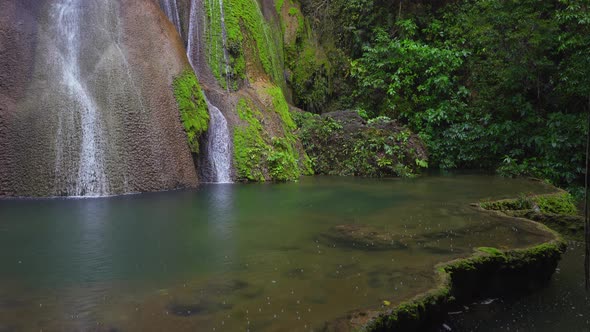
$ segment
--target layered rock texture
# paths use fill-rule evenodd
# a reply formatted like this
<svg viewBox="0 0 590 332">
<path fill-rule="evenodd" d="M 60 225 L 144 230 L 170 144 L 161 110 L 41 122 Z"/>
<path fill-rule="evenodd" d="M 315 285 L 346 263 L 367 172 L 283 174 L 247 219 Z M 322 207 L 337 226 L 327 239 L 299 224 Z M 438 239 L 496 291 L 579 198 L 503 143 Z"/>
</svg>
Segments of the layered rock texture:
<svg viewBox="0 0 590 332">
<path fill-rule="evenodd" d="M 17 196 L 90 196 L 161 190 L 195 186 L 197 178 L 173 89 L 173 81 L 189 66 L 182 41 L 175 29 L 156 3 L 150 0 L 100 1 L 66 0 L 0 0 L 0 195 Z"/>
</svg>

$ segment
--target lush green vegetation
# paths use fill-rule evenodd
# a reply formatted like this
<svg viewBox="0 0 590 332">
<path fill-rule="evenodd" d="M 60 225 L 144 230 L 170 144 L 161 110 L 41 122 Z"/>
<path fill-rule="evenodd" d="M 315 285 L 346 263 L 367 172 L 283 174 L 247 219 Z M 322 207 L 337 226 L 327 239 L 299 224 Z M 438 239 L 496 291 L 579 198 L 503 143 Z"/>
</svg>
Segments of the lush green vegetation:
<svg viewBox="0 0 590 332">
<path fill-rule="evenodd" d="M 353 112 L 343 112 L 331 113 L 323 117 L 308 112 L 297 114 L 296 119 L 300 128 L 299 135 L 306 150 L 312 161 L 312 166 L 315 173 L 322 174 L 345 176 L 356 176 L 379 177 L 393 176 L 410 177 L 414 176 L 421 168 L 428 167 L 427 156 L 419 139 L 408 130 L 399 126 L 389 118 L 381 117 L 369 121 L 365 124 L 363 119 L 357 114 Z"/>
<path fill-rule="evenodd" d="M 194 72 L 187 68 L 180 76 L 175 79 L 173 83 L 174 93 L 179 109 L 182 122 L 188 138 L 188 142 L 192 153 L 199 153 L 199 140 L 202 134 L 206 132 L 208 128 L 209 118 L 208 110 L 203 93 Z"/>
<path fill-rule="evenodd" d="M 566 192 L 560 192 L 560 193 L 544 195 L 533 196 L 522 194 L 516 199 L 512 199 L 489 202 L 484 202 L 480 205 L 485 209 L 503 211 L 536 210 L 541 213 L 568 215 L 577 215 L 578 211 L 573 196 Z"/>
<path fill-rule="evenodd" d="M 245 181 L 263 181 L 267 180 L 280 181 L 290 181 L 298 179 L 301 174 L 299 152 L 294 148 L 295 139 L 288 128 L 294 126 L 293 121 L 287 113 L 288 119 L 283 121 L 285 137 L 271 137 L 261 124 L 266 116 L 252 104 L 245 99 L 241 99 L 237 106 L 238 115 L 245 125 L 236 127 L 234 131 L 234 157 L 238 179 Z M 275 107 L 278 111 L 281 107 Z"/>
<path fill-rule="evenodd" d="M 249 106 L 245 99 L 241 99 L 238 104 L 237 109 L 238 114 L 241 120 L 247 123 L 247 125 L 236 127 L 234 131 L 234 159 L 238 178 L 251 181 L 264 181 L 263 166 L 270 149 L 268 145 L 262 137 L 264 131 L 259 119 L 263 119 L 261 112 Z"/>
<path fill-rule="evenodd" d="M 281 43 L 276 41 L 270 26 L 265 20 L 258 4 L 257 0 L 236 0 L 223 2 L 223 9 L 218 0 L 206 0 L 208 23 L 207 43 L 209 52 L 208 61 L 214 75 L 223 87 L 237 89 L 239 81 L 246 78 L 246 69 L 247 61 L 256 62 L 260 64 L 267 75 L 277 84 L 282 83 L 282 54 Z M 224 14 L 224 21 L 220 18 Z M 252 57 L 247 60 L 247 55 Z M 224 27 L 221 23 L 226 22 Z"/>
<path fill-rule="evenodd" d="M 319 71 L 305 46 L 296 49 L 302 72 L 308 71 L 314 75 L 299 75 L 308 86 L 318 86 L 324 101 L 321 109 L 308 107 L 309 101 L 295 98 L 299 106 L 318 113 L 338 109 L 357 109 L 372 117 L 386 116 L 401 121 L 424 140 L 430 153 L 430 166 L 445 168 L 479 168 L 494 169 L 507 176 L 526 175 L 547 179 L 555 184 L 573 189 L 581 184 L 584 171 L 585 134 L 588 129 L 586 118 L 590 105 L 590 12 L 589 3 L 583 0 L 508 0 L 407 1 L 363 0 L 334 0 L 327 5 L 325 0 L 301 0 L 303 12 L 313 27 L 323 51 L 330 56 L 329 70 Z M 297 93 L 299 84 L 295 78 L 291 84 Z"/>
<path fill-rule="evenodd" d="M 326 55 L 316 42 L 313 32 L 305 19 L 298 3 L 291 0 L 277 1 L 277 11 L 280 17 L 283 35 L 283 41 L 285 52 L 285 66 L 289 72 L 288 81 L 293 93 L 294 102 L 307 111 L 319 113 L 326 105 L 330 88 L 330 84 L 327 78 L 331 67 Z"/>
</svg>

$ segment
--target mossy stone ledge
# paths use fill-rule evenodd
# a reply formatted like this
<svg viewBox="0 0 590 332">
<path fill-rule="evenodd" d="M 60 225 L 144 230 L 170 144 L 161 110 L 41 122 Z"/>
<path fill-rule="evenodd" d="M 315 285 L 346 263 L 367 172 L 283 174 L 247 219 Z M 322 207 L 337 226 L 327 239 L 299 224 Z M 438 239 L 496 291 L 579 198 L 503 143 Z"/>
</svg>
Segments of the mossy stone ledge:
<svg viewBox="0 0 590 332">
<path fill-rule="evenodd" d="M 542 230 L 548 234 L 548 241 L 528 248 L 505 250 L 489 247 L 476 248 L 470 257 L 439 264 L 435 266 L 435 274 L 436 286 L 432 289 L 390 308 L 386 306 L 381 309 L 362 310 L 349 314 L 345 321 L 346 329 L 354 331 L 421 331 L 428 330 L 444 320 L 448 312 L 458 305 L 470 303 L 474 300 L 495 296 L 517 293 L 525 293 L 543 286 L 550 280 L 567 246 L 563 237 L 555 231 L 540 223 L 528 219 L 511 216 Z M 326 324 L 325 331 L 342 330 L 344 317 L 340 322 Z M 473 204 L 484 213 L 489 213 L 507 216 L 504 212 L 486 209 L 477 204 Z"/>
<path fill-rule="evenodd" d="M 558 232 L 569 240 L 574 240 L 583 241 L 584 227 L 584 222 L 583 217 L 579 215 L 573 197 L 565 191 L 560 190 L 555 193 L 539 195 L 522 195 L 518 198 L 514 199 L 507 199 L 495 201 L 488 201 L 480 203 L 481 207 L 488 210 L 499 211 L 510 216 L 524 218 L 538 222 Z"/>
</svg>

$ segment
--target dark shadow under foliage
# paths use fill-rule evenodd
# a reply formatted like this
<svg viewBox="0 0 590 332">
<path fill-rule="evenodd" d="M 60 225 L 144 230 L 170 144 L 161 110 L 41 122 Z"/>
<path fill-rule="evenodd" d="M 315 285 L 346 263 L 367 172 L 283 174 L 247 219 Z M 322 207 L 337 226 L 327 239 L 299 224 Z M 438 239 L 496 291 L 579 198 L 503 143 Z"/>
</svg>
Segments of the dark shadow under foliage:
<svg viewBox="0 0 590 332">
<path fill-rule="evenodd" d="M 328 57 L 336 69 L 327 74 L 332 87 L 331 99 L 325 109 L 359 109 L 372 117 L 387 116 L 406 125 L 423 139 L 429 151 L 431 166 L 445 168 L 492 168 L 507 176 L 529 175 L 545 179 L 563 187 L 578 188 L 583 184 L 586 123 L 585 119 L 590 107 L 590 12 L 588 1 L 578 0 L 524 1 L 470 0 L 458 1 L 302 0 L 302 6 L 326 53 L 339 56 Z"/>
</svg>

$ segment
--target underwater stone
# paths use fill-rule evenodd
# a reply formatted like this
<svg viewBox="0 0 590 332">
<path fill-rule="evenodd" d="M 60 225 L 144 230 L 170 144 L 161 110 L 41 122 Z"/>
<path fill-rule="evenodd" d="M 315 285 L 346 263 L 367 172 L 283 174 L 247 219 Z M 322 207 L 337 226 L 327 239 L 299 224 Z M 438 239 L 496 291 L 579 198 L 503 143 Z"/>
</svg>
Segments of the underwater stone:
<svg viewBox="0 0 590 332">
<path fill-rule="evenodd" d="M 332 228 L 328 231 L 320 234 L 319 239 L 329 246 L 341 246 L 354 249 L 371 251 L 386 250 L 397 250 L 406 249 L 407 245 L 400 241 L 399 237 L 393 235 L 382 231 L 371 226 L 365 225 L 359 225 L 347 224 L 345 225 L 339 225 Z"/>
<path fill-rule="evenodd" d="M 192 316 L 200 314 L 207 312 L 207 306 L 200 304 L 170 304 L 167 308 L 172 314 L 177 316 L 186 317 Z"/>
</svg>

